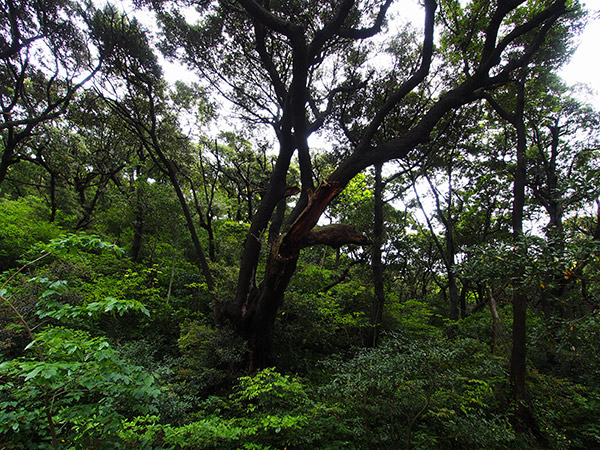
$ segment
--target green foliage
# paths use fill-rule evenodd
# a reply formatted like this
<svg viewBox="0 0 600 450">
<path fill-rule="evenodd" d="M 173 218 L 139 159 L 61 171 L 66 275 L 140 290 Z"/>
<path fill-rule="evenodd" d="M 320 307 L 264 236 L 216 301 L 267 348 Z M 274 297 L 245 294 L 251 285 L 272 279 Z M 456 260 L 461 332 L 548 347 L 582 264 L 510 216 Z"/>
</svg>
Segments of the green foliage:
<svg viewBox="0 0 600 450">
<path fill-rule="evenodd" d="M 349 425 L 356 448 L 366 448 L 371 445 L 379 448 L 515 448 L 516 436 L 506 417 L 498 408 L 506 378 L 503 360 L 492 357 L 485 346 L 474 340 L 466 339 L 447 342 L 438 340 L 415 341 L 397 334 L 387 336 L 380 348 L 363 351 L 347 362 L 336 363 L 330 362 L 325 367 L 330 374 L 330 382 L 322 388 L 322 394 L 340 408 L 341 419 Z"/>
<path fill-rule="evenodd" d="M 552 444 L 551 448 L 562 449 L 580 449 L 595 448 L 600 445 L 600 426 L 597 419 L 600 414 L 600 391 L 595 387 L 589 387 L 574 383 L 566 378 L 559 378 L 543 374 L 534 370 L 531 374 L 531 385 L 532 401 L 540 423 L 540 428 L 548 437 Z"/>
<path fill-rule="evenodd" d="M 178 377 L 185 382 L 184 390 L 193 392 L 199 395 L 204 394 L 213 394 L 225 388 L 229 388 L 243 371 L 246 349 L 243 341 L 236 337 L 230 330 L 213 328 L 198 321 L 186 320 L 181 324 L 178 345 L 182 358 L 177 370 Z"/>
<path fill-rule="evenodd" d="M 230 395 L 226 397 L 209 397 L 201 406 L 201 411 L 196 414 L 198 418 L 191 423 L 178 427 L 160 424 L 157 417 L 138 418 L 124 423 L 125 430 L 119 434 L 128 444 L 144 449 L 152 449 L 159 445 L 169 448 L 196 449 L 241 449 L 310 448 L 347 448 L 347 443 L 338 440 L 340 433 L 340 425 L 333 415 L 334 411 L 322 404 L 316 403 L 311 399 L 305 384 L 299 379 L 281 374 L 271 367 L 258 372 L 253 376 L 241 377 Z"/>
<path fill-rule="evenodd" d="M 407 335 L 417 339 L 442 338 L 442 330 L 432 324 L 432 319 L 436 316 L 430 305 L 425 302 L 412 299 L 401 302 L 394 301 L 393 296 L 388 296 L 388 307 L 386 310 L 386 314 L 393 323 L 388 326 L 392 329 L 398 329 Z"/>
<path fill-rule="evenodd" d="M 277 318 L 275 335 L 274 339 L 277 359 L 281 367 L 292 368 L 303 373 L 310 370 L 322 356 L 347 351 L 351 348 L 362 345 L 362 336 L 368 321 L 367 312 L 370 306 L 370 293 L 361 280 L 352 278 L 336 285 L 326 292 L 320 291 L 338 277 L 342 269 L 335 270 L 303 263 L 290 287 L 283 306 Z"/>
<path fill-rule="evenodd" d="M 33 197 L 23 197 L 16 200 L 0 199 L 0 273 L 15 266 L 21 257 L 34 246 L 40 242 L 44 243 L 58 236 L 62 230 L 58 225 L 48 222 L 47 210 L 39 198 Z"/>
<path fill-rule="evenodd" d="M 151 402 L 159 393 L 153 376 L 122 360 L 106 340 L 98 337 L 94 338 L 87 332 L 59 327 L 52 327 L 35 334 L 36 344 L 41 351 L 41 356 L 33 352 L 33 342 L 29 347 L 29 355 L 0 364 L 0 372 L 5 383 L 2 388 L 1 419 L 0 433 L 17 448 L 21 445 L 41 440 L 47 442 L 49 437 L 47 414 L 50 414 L 61 439 L 72 444 L 77 448 L 111 448 L 122 418 L 133 413 L 146 413 L 152 408 Z"/>
<path fill-rule="evenodd" d="M 120 300 L 110 297 L 74 306 L 59 300 L 68 293 L 68 283 L 63 280 L 52 281 L 40 275 L 29 279 L 28 284 L 40 286 L 38 300 L 35 306 L 35 314 L 41 321 L 35 328 L 18 312 L 13 299 L 22 293 L 5 282 L 1 291 L 2 299 L 17 317 L 17 325 L 27 331 L 30 341 L 21 356 L 6 360 L 0 364 L 0 373 L 3 383 L 0 394 L 0 433 L 10 444 L 10 448 L 32 448 L 33 443 L 39 443 L 37 448 L 46 448 L 57 443 L 58 439 L 70 448 L 115 448 L 116 431 L 121 428 L 121 419 L 133 413 L 145 414 L 154 410 L 151 402 L 160 394 L 154 376 L 122 359 L 105 337 L 93 336 L 90 332 L 56 325 L 57 323 L 82 324 L 105 315 L 121 316 L 136 309 L 147 315 L 149 311 L 137 300 Z M 92 236 L 81 235 L 53 240 L 44 248 L 56 257 L 72 254 L 75 249 L 92 251 L 116 248 Z"/>
<path fill-rule="evenodd" d="M 434 61 L 429 71 L 420 30 L 384 19 L 390 2 L 288 1 L 258 2 L 195 2 L 198 22 L 189 25 L 179 2 L 135 0 L 137 6 L 153 4 L 165 41 L 158 44 L 135 18 L 109 5 L 101 11 L 82 1 L 4 0 L 0 9 L 2 98 L 0 236 L 0 331 L 0 447 L 10 449 L 343 449 L 464 449 L 599 448 L 600 254 L 598 214 L 598 114 L 574 100 L 550 70 L 567 59 L 583 16 L 579 1 L 569 1 L 562 17 L 558 2 L 535 0 L 524 2 L 438 0 L 435 15 Z M 328 218 L 373 235 L 373 164 L 395 156 L 404 160 L 385 162 L 383 255 L 386 294 L 380 348 L 362 349 L 374 295 L 368 248 L 303 248 L 284 298 L 252 295 L 264 286 L 269 236 L 283 213 L 282 233 L 290 229 L 285 220 L 296 198 L 270 188 L 302 187 L 302 201 L 311 201 L 310 180 L 344 182 L 360 170 L 329 204 Z M 512 341 L 511 296 L 517 289 L 527 295 L 527 392 L 544 441 L 533 441 L 537 430 L 518 428 L 508 371 Z M 515 131 L 505 118 L 518 119 L 518 80 L 523 77 L 527 148 L 525 218 L 563 220 L 514 241 L 510 233 L 511 187 L 520 166 L 514 161 Z M 249 124 L 242 135 L 223 130 L 216 140 L 200 131 L 216 116 L 209 86 L 223 90 Z M 265 312 L 274 319 L 273 355 L 278 366 L 247 375 L 248 351 L 260 343 L 249 338 Z M 154 50 L 158 47 L 194 67 L 212 82 L 168 85 Z M 465 317 L 447 326 L 449 272 L 444 265 L 444 247 L 462 262 L 454 267 L 466 304 Z M 414 171 L 415 194 L 429 172 L 439 214 L 429 229 L 421 222 L 404 163 Z M 262 244 L 247 278 L 247 286 L 236 286 L 245 239 L 256 239 Z M 199 252 L 191 247 L 186 227 L 197 230 L 216 287 L 210 292 L 198 269 Z M 488 307 L 492 294 L 498 309 L 497 345 L 491 355 L 492 321 Z M 281 146 L 281 159 L 274 156 L 263 126 L 272 124 Z M 238 327 L 235 332 L 213 315 L 214 306 Z M 508 112 L 500 117 L 483 104 L 492 99 Z M 312 135 L 327 139 L 327 146 L 315 155 Z M 442 224 L 455 247 L 435 234 Z M 373 46 L 365 36 L 388 29 Z M 552 4 L 556 5 L 529 25 L 526 21 Z M 266 311 L 251 302 L 254 297 L 274 307 Z M 60 233 L 86 228 L 96 235 Z M 181 208 L 194 205 L 186 224 Z M 248 301 L 243 307 L 239 291 L 247 288 Z M 15 272 L 21 259 L 32 262 Z M 463 90 L 449 91 L 467 79 Z"/>
</svg>

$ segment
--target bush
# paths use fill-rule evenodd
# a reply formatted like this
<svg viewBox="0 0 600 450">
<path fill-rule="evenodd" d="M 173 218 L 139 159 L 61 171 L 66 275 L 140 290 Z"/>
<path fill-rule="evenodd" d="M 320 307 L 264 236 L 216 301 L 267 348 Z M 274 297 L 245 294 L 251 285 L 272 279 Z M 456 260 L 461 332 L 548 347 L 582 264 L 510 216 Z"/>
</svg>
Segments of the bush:
<svg viewBox="0 0 600 450">
<path fill-rule="evenodd" d="M 202 405 L 193 422 L 177 427 L 160 424 L 158 416 L 150 416 L 125 422 L 125 429 L 119 434 L 129 446 L 142 449 L 167 448 L 196 449 L 270 449 L 282 448 L 293 449 L 319 448 L 326 449 L 353 448 L 348 441 L 344 442 L 339 439 L 344 434 L 340 428 L 341 424 L 336 416 L 336 411 L 311 398 L 308 387 L 299 379 L 281 374 L 270 367 L 251 376 L 240 377 L 232 393 L 226 397 L 209 397 Z"/>
<path fill-rule="evenodd" d="M 395 449 L 400 448 L 438 449 L 449 448 L 517 448 L 515 433 L 500 406 L 503 400 L 504 385 L 506 378 L 505 361 L 491 356 L 487 347 L 479 342 L 471 339 L 451 341 L 415 341 L 396 334 L 385 336 L 379 348 L 362 351 L 350 361 L 338 363 L 330 362 L 325 365 L 326 372 L 332 373 L 330 382 L 322 388 L 321 393 L 328 403 L 339 407 L 341 418 L 352 431 L 353 441 L 357 448 Z"/>
<path fill-rule="evenodd" d="M 108 449 L 117 448 L 117 432 L 121 427 L 121 420 L 135 413 L 144 414 L 154 411 L 153 400 L 160 394 L 154 376 L 123 359 L 105 337 L 93 335 L 85 329 L 74 329 L 73 324 L 85 326 L 87 321 L 95 321 L 104 315 L 120 316 L 132 310 L 148 315 L 147 309 L 137 300 L 120 300 L 113 297 L 97 298 L 79 303 L 61 301 L 69 289 L 66 280 L 52 280 L 42 276 L 30 278 L 26 284 L 38 287 L 29 291 L 39 293 L 32 303 L 35 314 L 22 315 L 14 302 L 25 290 L 12 284 L 19 278 L 12 276 L 0 288 L 0 295 L 7 311 L 11 311 L 14 318 L 13 328 L 26 334 L 29 342 L 20 356 L 5 359 L 0 365 L 0 435 L 5 443 L 4 448 L 63 448 Z M 81 235 L 51 241 L 44 250 L 62 258 L 71 251 L 113 249 L 112 245 L 93 237 Z"/>
<path fill-rule="evenodd" d="M 18 261 L 31 247 L 40 242 L 47 242 L 60 234 L 61 230 L 59 226 L 47 221 L 47 208 L 43 205 L 41 200 L 35 197 L 26 197 L 16 200 L 0 199 L 0 272 L 16 266 Z"/>
</svg>

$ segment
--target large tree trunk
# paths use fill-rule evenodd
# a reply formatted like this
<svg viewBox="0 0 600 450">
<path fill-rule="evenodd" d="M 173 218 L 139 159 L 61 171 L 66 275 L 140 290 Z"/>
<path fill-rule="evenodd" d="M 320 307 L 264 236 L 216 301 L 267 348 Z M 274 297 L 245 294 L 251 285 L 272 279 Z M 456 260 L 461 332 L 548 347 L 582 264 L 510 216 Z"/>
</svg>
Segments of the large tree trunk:
<svg viewBox="0 0 600 450">
<path fill-rule="evenodd" d="M 283 302 L 286 289 L 295 271 L 300 250 L 305 247 L 317 245 L 328 245 L 335 248 L 348 244 L 366 245 L 369 241 L 361 234 L 357 233 L 348 226 L 336 225 L 314 228 L 319 218 L 328 204 L 341 191 L 337 183 L 323 183 L 313 194 L 309 194 L 306 206 L 289 228 L 282 236 L 274 240 L 270 248 L 264 281 L 257 287 L 251 286 L 246 295 L 240 299 L 242 303 L 237 305 L 233 303 L 229 305 L 228 315 L 248 341 L 250 353 L 250 372 L 265 367 L 274 363 L 271 346 L 276 313 Z M 251 274 L 251 284 L 255 274 Z"/>
</svg>

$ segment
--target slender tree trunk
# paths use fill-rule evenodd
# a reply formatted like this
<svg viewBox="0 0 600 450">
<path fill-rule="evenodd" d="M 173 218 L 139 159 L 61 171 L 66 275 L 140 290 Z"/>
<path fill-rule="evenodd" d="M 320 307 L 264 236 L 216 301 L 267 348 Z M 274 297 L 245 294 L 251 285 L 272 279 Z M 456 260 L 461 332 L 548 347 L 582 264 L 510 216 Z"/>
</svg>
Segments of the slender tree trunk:
<svg viewBox="0 0 600 450">
<path fill-rule="evenodd" d="M 598 240 L 600 241 L 600 200 L 596 200 L 597 211 L 596 216 L 596 223 L 592 235 L 593 239 Z"/>
<path fill-rule="evenodd" d="M 519 274 L 515 274 L 516 279 L 513 285 L 513 294 L 512 301 L 513 311 L 512 342 L 510 370 L 510 380 L 513 398 L 516 403 L 515 415 L 519 425 L 535 435 L 539 440 L 544 440 L 533 414 L 526 388 L 527 326 L 527 295 L 520 284 L 525 276 L 524 270 L 522 267 Z M 517 91 L 516 107 L 513 113 L 509 112 L 500 105 L 490 96 L 485 97 L 499 115 L 514 127 L 517 135 L 516 150 L 516 165 L 513 188 L 513 203 L 512 216 L 513 240 L 516 247 L 523 236 L 523 216 L 524 216 L 527 159 L 526 155 L 527 145 L 527 131 L 524 118 L 525 102 L 525 87 L 526 75 L 524 71 L 516 83 Z"/>
<path fill-rule="evenodd" d="M 495 296 L 492 289 L 490 287 L 489 292 L 489 306 L 492 323 L 491 332 L 491 352 L 494 356 L 497 352 L 498 339 L 499 325 L 499 316 L 497 310 L 497 304 Z"/>
<path fill-rule="evenodd" d="M 51 211 L 50 222 L 54 222 L 56 218 L 57 209 L 56 198 L 56 177 L 53 172 L 49 172 L 50 178 L 50 203 Z"/>
<path fill-rule="evenodd" d="M 181 187 L 173 164 L 160 152 L 159 154 L 161 161 L 165 167 L 170 180 L 174 188 L 185 218 L 188 230 L 194 246 L 198 260 L 199 267 L 205 278 L 211 297 L 213 296 L 215 287 L 211 272 L 198 235 L 196 229 L 191 213 Z"/>
<path fill-rule="evenodd" d="M 531 407 L 526 387 L 527 329 L 527 295 L 521 286 L 515 286 L 512 300 L 513 308 L 513 316 L 511 362 L 510 379 L 514 398 L 517 404 L 516 413 L 522 425 L 540 439 L 541 435 Z M 512 217 L 513 237 L 516 243 L 523 237 L 523 220 L 525 200 L 526 172 L 527 163 L 526 154 L 527 145 L 526 128 L 524 121 L 524 106 L 525 102 L 524 81 L 520 81 L 518 88 L 517 109 L 514 116 L 514 124 L 517 134 L 517 164 L 513 189 L 513 206 Z M 525 274 L 521 273 L 519 278 L 523 278 Z"/>
<path fill-rule="evenodd" d="M 173 252 L 173 254 L 171 268 L 169 281 L 167 294 L 165 303 L 168 305 L 170 300 L 174 278 L 175 272 L 176 252 Z"/>
<path fill-rule="evenodd" d="M 459 320 L 460 306 L 460 298 L 456 275 L 454 271 L 455 269 L 454 264 L 455 254 L 452 226 L 450 226 L 450 229 L 446 228 L 446 256 L 447 268 L 448 284 L 450 307 L 450 311 L 449 316 L 450 320 L 455 321 Z M 447 221 L 451 223 L 452 218 Z"/>
<path fill-rule="evenodd" d="M 374 288 L 374 294 L 370 318 L 370 325 L 366 343 L 368 347 L 376 347 L 379 339 L 379 332 L 385 300 L 385 294 L 384 290 L 382 254 L 383 230 L 384 221 L 383 214 L 383 193 L 382 170 L 382 164 L 376 164 L 375 169 L 374 211 L 374 233 L 372 247 L 372 269 Z"/>
<path fill-rule="evenodd" d="M 135 262 L 139 262 L 144 227 L 143 214 L 138 207 L 136 209 L 136 215 L 135 220 L 132 227 L 133 231 L 133 239 L 130 251 L 130 255 L 131 259 Z"/>
<path fill-rule="evenodd" d="M 527 297 L 518 286 L 515 286 L 513 297 L 513 327 L 511 361 L 511 382 L 515 398 L 519 404 L 519 408 L 525 407 L 528 403 L 525 384 L 526 368 L 526 321 Z M 524 85 L 519 83 L 518 110 L 515 115 L 514 125 L 517 132 L 517 161 L 513 191 L 513 202 L 512 219 L 513 237 L 516 243 L 520 240 L 523 234 L 523 218 L 525 199 L 526 173 L 526 129 L 523 119 L 524 97 Z"/>
<path fill-rule="evenodd" d="M 467 281 L 463 281 L 463 284 L 460 291 L 460 317 L 463 319 L 467 317 L 467 295 L 469 291 L 470 287 L 470 283 Z"/>
</svg>

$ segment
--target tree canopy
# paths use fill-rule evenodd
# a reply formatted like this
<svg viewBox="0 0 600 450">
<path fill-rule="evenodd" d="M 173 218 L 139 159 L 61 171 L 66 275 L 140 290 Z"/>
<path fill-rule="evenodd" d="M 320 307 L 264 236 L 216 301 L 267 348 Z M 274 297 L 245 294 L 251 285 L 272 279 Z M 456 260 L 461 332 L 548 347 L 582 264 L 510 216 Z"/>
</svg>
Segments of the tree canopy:
<svg viewBox="0 0 600 450">
<path fill-rule="evenodd" d="M 420 22 L 405 21 L 402 3 L 392 0 L 185 0 L 136 0 L 129 12 L 84 1 L 2 1 L 0 44 L 1 159 L 0 164 L 0 323 L 0 440 L 6 448 L 588 448 L 598 445 L 599 380 L 597 366 L 600 251 L 599 114 L 556 75 L 572 53 L 588 13 L 579 2 L 567 0 L 422 1 Z M 168 63 L 193 73 L 194 82 L 174 81 Z"/>
</svg>

